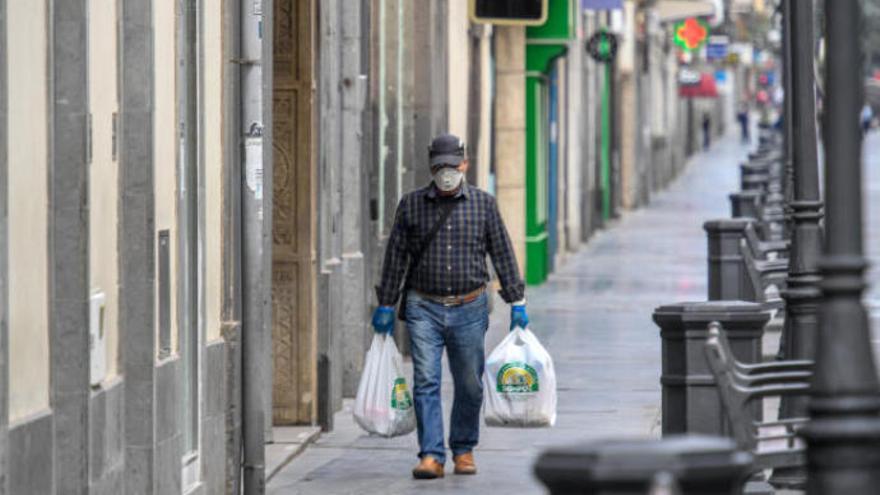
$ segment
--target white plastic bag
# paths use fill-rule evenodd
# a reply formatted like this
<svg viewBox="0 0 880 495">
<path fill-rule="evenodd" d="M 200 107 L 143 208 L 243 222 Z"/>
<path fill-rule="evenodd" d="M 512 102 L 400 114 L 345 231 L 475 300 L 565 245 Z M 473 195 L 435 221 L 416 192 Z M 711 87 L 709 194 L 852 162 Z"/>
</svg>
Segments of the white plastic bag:
<svg viewBox="0 0 880 495">
<path fill-rule="evenodd" d="M 557 395 L 556 390 L 556 378 L 552 360 L 549 354 L 530 330 L 517 327 L 509 333 L 501 343 L 492 351 L 487 360 L 484 377 L 484 388 L 486 395 L 484 410 L 486 424 L 490 426 L 521 427 L 546 427 L 554 425 L 556 418 Z"/>
<path fill-rule="evenodd" d="M 416 422 L 412 397 L 403 370 L 402 358 L 391 336 L 376 334 L 366 355 L 364 370 L 360 380 L 353 413 L 355 420 L 366 432 L 386 437 L 392 437 L 408 434 L 416 428 Z"/>
</svg>

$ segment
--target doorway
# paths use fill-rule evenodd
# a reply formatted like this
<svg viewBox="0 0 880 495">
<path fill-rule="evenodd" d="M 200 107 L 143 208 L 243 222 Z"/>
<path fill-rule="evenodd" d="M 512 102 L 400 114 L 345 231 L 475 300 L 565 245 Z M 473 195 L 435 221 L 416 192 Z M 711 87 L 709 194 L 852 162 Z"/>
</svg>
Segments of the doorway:
<svg viewBox="0 0 880 495">
<path fill-rule="evenodd" d="M 314 0 L 275 0 L 274 4 L 273 79 L 273 237 L 272 260 L 273 420 L 274 425 L 314 424 L 317 412 L 316 319 L 316 174 L 313 130 L 315 126 L 314 98 L 315 34 L 314 27 L 317 23 Z"/>
</svg>

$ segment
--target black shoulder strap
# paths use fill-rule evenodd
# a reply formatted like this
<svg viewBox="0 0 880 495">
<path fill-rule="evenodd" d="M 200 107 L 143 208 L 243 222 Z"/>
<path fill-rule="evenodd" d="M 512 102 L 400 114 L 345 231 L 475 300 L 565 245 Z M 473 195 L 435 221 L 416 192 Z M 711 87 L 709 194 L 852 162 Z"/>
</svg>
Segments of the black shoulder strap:
<svg viewBox="0 0 880 495">
<path fill-rule="evenodd" d="M 413 255 L 406 276 L 407 281 L 411 274 L 419 264 L 423 256 L 427 249 L 433 241 L 443 224 L 445 224 L 460 200 L 453 200 L 441 202 L 441 211 L 440 216 L 436 222 L 423 240 L 417 252 Z"/>
</svg>

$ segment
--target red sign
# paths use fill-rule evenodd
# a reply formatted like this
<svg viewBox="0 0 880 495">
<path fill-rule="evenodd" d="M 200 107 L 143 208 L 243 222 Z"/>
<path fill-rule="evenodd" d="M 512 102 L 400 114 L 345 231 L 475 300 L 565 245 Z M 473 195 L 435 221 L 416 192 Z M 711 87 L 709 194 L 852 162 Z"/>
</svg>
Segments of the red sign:
<svg viewBox="0 0 880 495">
<path fill-rule="evenodd" d="M 680 80 L 679 91 L 679 96 L 686 98 L 714 98 L 718 97 L 716 82 L 713 75 L 704 73 L 698 75 L 698 79 L 692 82 Z"/>
<path fill-rule="evenodd" d="M 693 51 L 698 49 L 705 43 L 709 36 L 709 26 L 705 21 L 694 18 L 688 18 L 674 25 L 674 42 L 686 51 Z"/>
</svg>

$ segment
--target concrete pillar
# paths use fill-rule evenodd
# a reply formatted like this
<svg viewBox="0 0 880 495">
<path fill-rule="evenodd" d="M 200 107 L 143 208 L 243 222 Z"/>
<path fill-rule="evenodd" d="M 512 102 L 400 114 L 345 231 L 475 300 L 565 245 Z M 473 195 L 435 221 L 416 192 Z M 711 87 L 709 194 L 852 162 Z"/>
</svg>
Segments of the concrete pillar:
<svg viewBox="0 0 880 495">
<path fill-rule="evenodd" d="M 581 218 L 581 241 L 587 241 L 597 225 L 597 215 L 600 215 L 596 208 L 598 195 L 597 186 L 598 150 L 597 146 L 598 130 L 598 95 L 597 82 L 599 65 L 590 57 L 585 57 L 583 65 L 583 88 L 584 102 L 583 109 L 584 127 L 580 139 L 582 154 Z M 597 23 L 595 11 L 588 11 L 583 14 L 584 30 L 586 36 L 591 36 L 595 31 Z"/>
<path fill-rule="evenodd" d="M 318 354 L 319 364 L 318 386 L 319 396 L 319 420 L 325 429 L 332 429 L 332 414 L 341 407 L 342 387 L 342 261 L 342 249 L 340 227 L 344 199 L 341 194 L 342 158 L 341 149 L 340 80 L 341 69 L 339 56 L 341 15 L 339 2 L 323 2 L 318 17 L 319 40 L 318 69 L 319 138 L 318 163 L 319 186 L 318 191 L 319 291 L 318 308 Z"/>
<path fill-rule="evenodd" d="M 88 184 L 87 135 L 83 130 L 88 128 L 87 4 L 85 0 L 52 2 L 50 76 L 53 82 L 50 98 L 52 126 L 50 134 L 49 185 L 49 334 L 51 387 L 50 401 L 54 414 L 54 469 L 55 485 L 62 493 L 87 493 L 89 480 L 88 457 L 89 354 L 88 311 L 89 280 L 88 237 Z"/>
<path fill-rule="evenodd" d="M 119 210 L 120 322 L 125 390 L 124 408 L 125 478 L 126 493 L 154 493 L 154 421 L 153 410 L 155 342 L 154 319 L 155 263 L 153 157 L 153 46 L 152 1 L 134 2 L 121 2 L 120 71 L 120 190 L 122 197 Z"/>
<path fill-rule="evenodd" d="M 496 194 L 501 215 L 508 229 L 521 274 L 525 273 L 526 224 L 525 219 L 525 178 L 525 38 L 525 28 L 512 26 L 498 26 L 495 33 L 496 65 L 495 146 Z"/>
<path fill-rule="evenodd" d="M 365 169 L 362 165 L 362 115 L 367 82 L 362 70 L 361 57 L 361 2 L 340 1 L 340 70 L 341 111 L 340 126 L 342 213 L 341 231 L 343 284 L 341 305 L 342 309 L 342 396 L 352 397 L 356 394 L 366 349 L 370 335 L 369 331 L 367 306 L 372 299 L 372 292 L 367 290 L 364 256 L 363 206 L 366 202 L 365 193 Z"/>
<path fill-rule="evenodd" d="M 467 141 L 468 135 L 469 91 L 471 83 L 470 76 L 472 70 L 479 70 L 479 67 L 472 67 L 470 55 L 471 37 L 469 30 L 468 6 L 467 2 L 451 1 L 447 3 L 447 13 L 444 33 L 446 42 L 446 58 L 447 96 L 445 103 L 448 114 L 448 131 Z M 470 146 L 476 143 L 466 143 Z M 475 150 L 469 149 L 470 154 Z"/>
<path fill-rule="evenodd" d="M 242 418 L 240 413 L 242 405 L 241 334 L 242 303 L 241 294 L 242 277 L 241 268 L 242 241 L 241 208 L 241 192 L 242 160 L 241 153 L 231 151 L 241 149 L 242 143 L 240 128 L 240 81 L 239 64 L 232 61 L 240 59 L 240 23 L 237 15 L 224 16 L 223 34 L 228 41 L 225 45 L 223 74 L 224 94 L 224 134 L 228 144 L 224 158 L 225 166 L 223 205 L 223 292 L 221 334 L 226 348 L 224 367 L 225 390 L 217 393 L 227 397 L 222 403 L 224 410 L 224 436 L 222 440 L 224 447 L 224 465 L 210 467 L 225 473 L 224 486 L 226 493 L 240 493 L 241 438 Z M 227 12 L 237 11 L 239 7 L 237 0 L 223 0 L 222 8 Z"/>
<path fill-rule="evenodd" d="M 421 84 L 426 74 L 422 60 L 414 58 L 421 53 L 418 46 L 412 42 L 399 43 L 397 55 L 397 120 L 398 125 L 397 138 L 399 145 L 399 156 L 401 167 L 401 190 L 410 190 L 424 185 L 427 181 L 427 143 L 418 143 L 416 132 L 416 121 L 425 110 L 416 110 L 416 79 L 422 77 Z M 399 38 L 406 40 L 413 40 L 420 36 L 415 21 L 415 12 L 418 6 L 413 2 L 407 1 L 399 1 L 397 12 Z"/>
<path fill-rule="evenodd" d="M 637 153 L 639 124 L 638 119 L 637 79 L 638 73 L 636 66 L 637 54 L 634 25 L 636 6 L 633 1 L 625 1 L 623 13 L 625 17 L 624 32 L 619 35 L 619 48 L 616 62 L 617 76 L 612 83 L 612 93 L 617 101 L 614 108 L 619 118 L 612 118 L 617 127 L 611 131 L 619 145 L 619 164 L 620 196 L 619 201 L 613 203 L 627 209 L 633 209 L 639 205 L 638 195 L 640 182 Z"/>
<path fill-rule="evenodd" d="M 583 139 L 586 116 L 588 110 L 583 93 L 584 81 L 584 68 L 586 55 L 582 48 L 583 39 L 577 39 L 570 43 L 567 69 L 567 93 L 568 103 L 564 117 L 567 121 L 566 152 L 566 208 L 567 214 L 565 218 L 566 248 L 571 251 L 577 250 L 581 243 L 582 212 L 580 204 L 584 199 L 582 187 L 586 161 L 586 147 Z M 580 23 L 579 15 L 575 20 Z"/>
<path fill-rule="evenodd" d="M 413 24 L 412 48 L 408 62 L 413 73 L 413 106 L 414 144 L 415 154 L 413 163 L 404 165 L 411 168 L 413 185 L 426 185 L 430 180 L 430 172 L 427 162 L 427 149 L 434 135 L 447 131 L 448 121 L 447 88 L 447 61 L 446 30 L 447 0 L 437 0 L 425 3 L 422 7 L 409 10 Z M 431 63 L 425 63 L 425 56 L 430 56 Z"/>
</svg>

